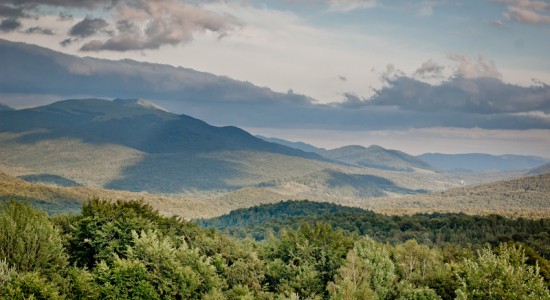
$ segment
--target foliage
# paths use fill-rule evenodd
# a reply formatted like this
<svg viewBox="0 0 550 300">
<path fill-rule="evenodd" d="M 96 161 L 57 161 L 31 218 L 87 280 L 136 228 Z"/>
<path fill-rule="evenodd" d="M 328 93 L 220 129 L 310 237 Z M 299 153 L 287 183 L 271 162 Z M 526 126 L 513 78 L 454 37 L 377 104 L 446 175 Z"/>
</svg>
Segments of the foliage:
<svg viewBox="0 0 550 300">
<path fill-rule="evenodd" d="M 516 219 L 511 219 L 496 215 L 484 216 L 471 216 L 463 214 L 418 214 L 410 216 L 388 216 L 357 208 L 347 207 L 334 204 L 307 201 L 288 201 L 275 204 L 267 204 L 245 209 L 236 210 L 226 215 L 217 218 L 197 221 L 203 226 L 212 226 L 238 237 L 251 237 L 257 240 L 263 240 L 272 232 L 277 234 L 284 228 L 297 228 L 298 224 L 306 223 L 325 222 L 331 224 L 333 228 L 338 228 L 361 235 L 367 235 L 380 242 L 388 242 L 392 244 L 402 243 L 414 238 L 419 244 L 442 246 L 451 245 L 472 246 L 477 249 L 488 243 L 495 246 L 502 242 L 515 241 L 528 245 L 548 260 L 550 255 L 550 219 L 531 220 L 522 218 Z"/>
<path fill-rule="evenodd" d="M 202 228 L 189 221 L 161 215 L 150 206 L 139 201 L 110 201 L 94 199 L 86 203 L 78 215 L 49 217 L 44 213 L 22 204 L 11 202 L 2 206 L 1 216 L 4 223 L 13 227 L 0 227 L 4 240 L 14 241 L 21 237 L 14 228 L 21 228 L 24 236 L 41 242 L 45 254 L 57 253 L 53 258 L 39 254 L 32 265 L 18 259 L 17 248 L 3 246 L 4 251 L 0 257 L 0 299 L 11 299 L 223 299 L 439 299 L 545 299 L 549 297 L 547 284 L 539 273 L 539 261 L 546 261 L 535 250 L 510 243 L 494 248 L 485 247 L 475 257 L 469 248 L 448 244 L 443 251 L 436 246 L 423 244 L 413 239 L 400 243 L 381 243 L 373 237 L 363 236 L 334 228 L 327 222 L 304 222 L 295 229 L 289 227 L 261 242 L 250 239 L 235 240 L 211 228 Z M 24 224 L 39 225 L 48 231 L 38 231 L 37 226 L 29 226 L 35 231 L 26 231 Z M 43 233 L 42 240 L 28 232 Z M 533 266 L 526 263 L 531 259 Z M 47 267 L 42 263 L 51 262 Z"/>
<path fill-rule="evenodd" d="M 19 271 L 28 272 L 41 270 L 47 272 L 54 272 L 66 266 L 67 262 L 67 258 L 62 245 L 62 240 L 58 231 L 53 225 L 44 212 L 35 210 L 27 205 L 12 201 L 4 204 L 0 204 L 0 259 L 4 259 L 7 264 L 14 267 Z"/>
<path fill-rule="evenodd" d="M 457 299 L 550 299 L 550 294 L 542 279 L 539 275 L 539 270 L 538 266 L 528 266 L 525 264 L 526 258 L 522 248 L 503 244 L 497 248 L 495 253 L 489 248 L 485 248 L 479 251 L 476 259 L 463 261 L 458 272 L 460 286 L 457 292 Z"/>
</svg>

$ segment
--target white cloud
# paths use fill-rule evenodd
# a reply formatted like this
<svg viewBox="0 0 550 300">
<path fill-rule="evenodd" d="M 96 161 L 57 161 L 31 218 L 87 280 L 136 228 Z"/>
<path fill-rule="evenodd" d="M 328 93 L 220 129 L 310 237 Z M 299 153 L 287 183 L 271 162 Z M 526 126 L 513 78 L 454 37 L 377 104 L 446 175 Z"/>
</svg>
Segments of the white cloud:
<svg viewBox="0 0 550 300">
<path fill-rule="evenodd" d="M 457 76 L 471 79 L 474 78 L 481 78 L 485 77 L 494 78 L 500 78 L 503 76 L 500 72 L 496 67 L 494 62 L 483 57 L 484 56 L 479 56 L 473 59 L 467 56 L 458 54 L 452 54 L 447 57 L 458 64 L 455 68 L 454 75 Z"/>
<path fill-rule="evenodd" d="M 503 14 L 505 18 L 518 21 L 524 23 L 541 25 L 542 24 L 550 24 L 550 2 L 546 0 L 547 1 L 535 0 L 492 0 L 496 2 L 506 4 L 508 11 Z"/>
</svg>

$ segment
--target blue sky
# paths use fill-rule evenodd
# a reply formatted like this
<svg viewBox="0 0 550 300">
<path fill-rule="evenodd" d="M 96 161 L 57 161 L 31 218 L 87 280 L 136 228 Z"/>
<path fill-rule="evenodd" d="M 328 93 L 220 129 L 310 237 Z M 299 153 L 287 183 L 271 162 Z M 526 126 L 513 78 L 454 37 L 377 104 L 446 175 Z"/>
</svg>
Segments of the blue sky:
<svg viewBox="0 0 550 300">
<path fill-rule="evenodd" d="M 394 78 L 405 77 L 437 86 L 458 77 L 471 79 L 492 78 L 506 85 L 528 88 L 532 86 L 545 87 L 550 83 L 550 0 L 475 0 L 466 1 L 434 0 L 420 1 L 346 0 L 196 1 L 170 0 L 148 1 L 140 0 L 24 1 L 6 0 L 0 4 L 0 37 L 8 40 L 34 43 L 65 53 L 111 59 L 132 59 L 192 68 L 249 82 L 285 93 L 289 90 L 312 97 L 319 104 L 347 103 L 351 97 L 364 101 L 373 100 L 377 92 L 392 85 Z M 493 143 L 484 143 L 492 134 L 489 128 L 457 133 L 458 128 L 448 128 L 417 133 L 429 143 L 445 145 L 450 131 L 457 136 L 457 145 L 465 135 L 480 142 L 478 146 L 463 149 L 467 151 L 504 152 L 521 152 L 520 145 L 513 144 L 520 137 L 533 137 L 532 153 L 550 156 L 543 148 L 548 148 L 548 130 L 530 131 L 520 128 L 515 131 L 508 128 L 503 132 L 492 132 L 500 138 Z M 392 131 L 374 134 L 366 129 L 355 142 L 351 136 L 336 144 L 313 136 L 325 136 L 312 131 L 309 136 L 302 128 L 286 129 L 250 125 L 249 130 L 264 134 L 272 133 L 284 138 L 305 140 L 329 147 L 348 143 L 367 144 L 383 141 L 396 148 L 404 148 L 407 144 L 391 143 Z M 550 125 L 549 94 L 543 95 L 532 111 L 519 110 L 508 113 L 531 113 Z M 424 148 L 417 146 L 413 152 L 422 152 Z M 347 132 L 340 132 L 338 136 L 348 136 Z"/>
</svg>

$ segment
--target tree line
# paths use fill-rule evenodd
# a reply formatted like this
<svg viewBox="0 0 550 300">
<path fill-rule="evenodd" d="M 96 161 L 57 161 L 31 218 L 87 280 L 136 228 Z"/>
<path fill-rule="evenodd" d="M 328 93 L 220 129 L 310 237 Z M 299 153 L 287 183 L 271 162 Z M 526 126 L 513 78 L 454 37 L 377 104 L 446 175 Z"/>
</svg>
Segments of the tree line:
<svg viewBox="0 0 550 300">
<path fill-rule="evenodd" d="M 0 299 L 521 299 L 548 299 L 550 294 L 537 262 L 530 263 L 527 248 L 517 243 L 502 243 L 495 247 L 485 246 L 476 251 L 459 245 L 444 249 L 433 245 L 423 244 L 414 239 L 393 244 L 381 242 L 372 237 L 335 228 L 328 222 L 304 222 L 296 228 L 281 229 L 276 237 L 272 234 L 262 241 L 234 238 L 213 228 L 204 228 L 180 218 L 162 216 L 149 205 L 139 201 L 111 201 L 92 199 L 83 205 L 80 214 L 50 216 L 23 203 L 13 201 L 0 205 Z"/>
</svg>

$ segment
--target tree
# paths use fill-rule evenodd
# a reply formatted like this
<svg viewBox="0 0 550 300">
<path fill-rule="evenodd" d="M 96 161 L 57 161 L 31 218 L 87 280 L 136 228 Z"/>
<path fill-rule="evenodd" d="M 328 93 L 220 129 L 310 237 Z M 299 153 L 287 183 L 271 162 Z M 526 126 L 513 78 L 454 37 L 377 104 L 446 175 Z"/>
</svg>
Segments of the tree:
<svg viewBox="0 0 550 300">
<path fill-rule="evenodd" d="M 384 245 L 377 242 L 366 235 L 354 243 L 354 247 L 348 254 L 346 262 L 342 267 L 335 283 L 328 288 L 333 291 L 332 296 L 336 299 L 364 299 L 368 294 L 370 298 L 387 299 L 392 297 L 392 293 L 396 282 L 395 266 L 390 257 L 390 253 Z M 374 296 L 369 293 L 375 291 Z"/>
<path fill-rule="evenodd" d="M 525 264 L 526 258 L 523 249 L 519 246 L 502 244 L 495 253 L 488 247 L 478 251 L 478 257 L 475 259 L 467 259 L 463 261 L 457 274 L 459 278 L 460 287 L 456 290 L 457 299 L 550 299 L 550 293 L 544 283 L 543 279 L 539 274 L 539 270 L 538 266 L 529 266 Z"/>
<path fill-rule="evenodd" d="M 28 205 L 21 203 L 12 201 L 7 203 L 0 205 L 0 260 L 5 260 L 7 264 L 14 267 L 19 272 L 26 272 L 41 271 L 47 273 L 51 273 L 63 268 L 67 265 L 67 257 L 64 251 L 60 234 L 50 221 L 45 213 L 34 209 Z"/>
</svg>

